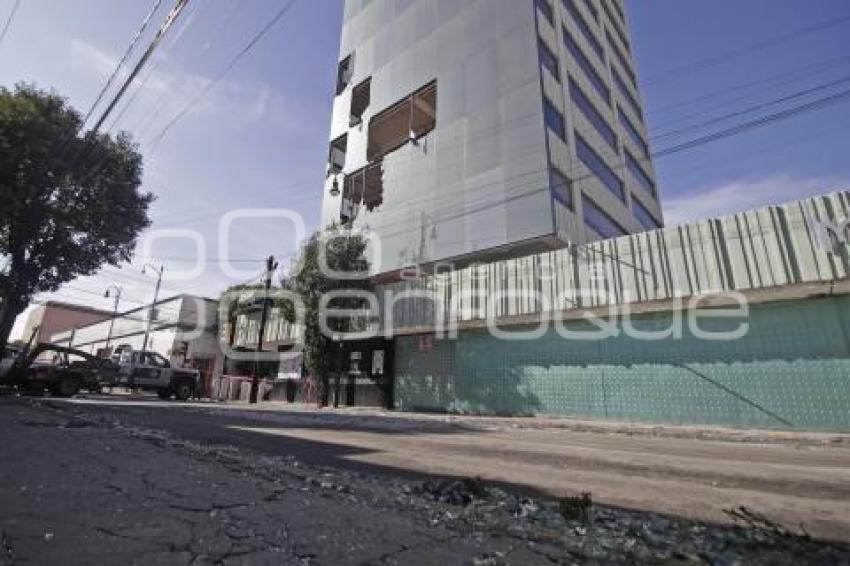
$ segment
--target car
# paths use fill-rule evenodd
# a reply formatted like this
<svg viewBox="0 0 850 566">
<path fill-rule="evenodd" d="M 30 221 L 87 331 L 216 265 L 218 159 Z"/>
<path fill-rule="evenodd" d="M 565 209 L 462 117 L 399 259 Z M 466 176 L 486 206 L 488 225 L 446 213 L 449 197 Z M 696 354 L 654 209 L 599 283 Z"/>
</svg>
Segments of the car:
<svg viewBox="0 0 850 566">
<path fill-rule="evenodd" d="M 171 362 L 159 353 L 151 351 L 127 351 L 121 353 L 119 357 L 119 367 L 118 382 L 131 388 L 156 392 L 161 399 L 170 399 L 172 396 L 181 401 L 189 400 L 197 387 L 200 380 L 200 373 L 197 369 L 174 367 Z"/>
</svg>

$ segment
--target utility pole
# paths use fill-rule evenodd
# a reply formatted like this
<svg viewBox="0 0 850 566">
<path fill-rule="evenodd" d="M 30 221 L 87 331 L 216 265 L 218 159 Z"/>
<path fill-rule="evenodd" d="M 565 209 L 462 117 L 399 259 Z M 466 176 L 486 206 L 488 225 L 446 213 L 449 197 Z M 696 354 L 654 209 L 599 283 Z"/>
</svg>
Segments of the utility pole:
<svg viewBox="0 0 850 566">
<path fill-rule="evenodd" d="M 336 369 L 334 383 L 333 405 L 335 409 L 339 407 L 339 398 L 341 394 L 341 378 L 344 371 L 343 348 L 342 334 L 335 335 L 335 340 L 337 344 Z"/>
<path fill-rule="evenodd" d="M 277 267 L 274 256 L 268 256 L 266 264 L 266 269 L 265 292 L 263 298 L 263 303 L 259 328 L 258 335 L 257 356 L 259 356 L 263 349 L 264 336 L 268 313 L 269 297 L 273 274 Z M 258 364 L 256 360 L 255 361 L 250 393 L 250 403 L 257 403 L 258 397 L 259 380 L 258 371 Z"/>
<path fill-rule="evenodd" d="M 117 285 L 111 285 L 105 292 L 104 297 L 109 298 L 110 296 L 110 291 L 114 290 L 113 316 L 110 320 L 110 323 L 106 340 L 105 347 L 107 349 L 109 348 L 115 320 L 118 314 L 120 300 L 122 292 L 122 288 Z"/>
<path fill-rule="evenodd" d="M 155 311 L 155 306 L 157 302 L 164 270 L 164 265 L 157 270 L 154 266 L 147 264 L 142 269 L 143 274 L 146 267 L 151 267 L 158 273 L 158 277 L 155 289 L 154 296 L 149 309 L 147 322 L 143 340 L 142 351 L 147 350 L 148 342 Z"/>
</svg>

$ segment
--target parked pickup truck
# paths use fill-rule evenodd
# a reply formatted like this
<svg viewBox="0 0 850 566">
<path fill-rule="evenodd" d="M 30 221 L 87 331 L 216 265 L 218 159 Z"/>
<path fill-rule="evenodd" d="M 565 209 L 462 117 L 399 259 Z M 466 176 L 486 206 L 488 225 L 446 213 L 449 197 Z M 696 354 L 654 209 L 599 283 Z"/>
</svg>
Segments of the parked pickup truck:
<svg viewBox="0 0 850 566">
<path fill-rule="evenodd" d="M 133 388 L 156 392 L 161 399 L 168 399 L 173 396 L 182 401 L 189 399 L 198 385 L 200 377 L 199 370 L 188 368 L 176 368 L 172 366 L 171 362 L 158 353 L 149 351 L 124 351 L 119 360 L 119 369 L 118 383 Z"/>
<path fill-rule="evenodd" d="M 23 390 L 42 392 L 46 390 L 57 396 L 67 397 L 75 395 L 80 389 L 86 389 L 91 392 L 99 392 L 103 383 L 107 383 L 113 380 L 118 367 L 110 361 L 95 357 L 85 352 L 53 344 L 41 343 L 28 347 L 18 352 L 10 363 L 4 363 L 5 368 L 0 378 L 3 384 Z"/>
</svg>

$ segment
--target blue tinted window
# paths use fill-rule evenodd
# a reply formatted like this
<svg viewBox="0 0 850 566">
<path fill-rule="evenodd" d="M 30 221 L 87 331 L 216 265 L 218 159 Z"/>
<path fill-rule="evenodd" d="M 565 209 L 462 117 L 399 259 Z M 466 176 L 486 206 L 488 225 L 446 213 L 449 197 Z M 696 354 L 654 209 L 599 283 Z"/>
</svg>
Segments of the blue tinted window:
<svg viewBox="0 0 850 566">
<path fill-rule="evenodd" d="M 645 207 L 636 199 L 632 198 L 633 215 L 641 225 L 649 230 L 661 228 L 661 224 L 656 220 L 646 207 Z"/>
<path fill-rule="evenodd" d="M 625 200 L 623 185 L 622 181 L 595 151 L 576 133 L 576 145 L 577 155 L 580 161 L 594 173 L 605 186 L 621 200 Z"/>
<path fill-rule="evenodd" d="M 633 85 L 637 88 L 637 82 L 636 77 L 632 69 L 625 56 L 608 31 L 606 29 L 606 37 L 608 42 L 611 47 L 624 71 L 627 73 Z"/>
<path fill-rule="evenodd" d="M 639 104 L 625 84 L 619 72 L 612 66 L 612 72 L 616 86 L 623 98 L 628 102 L 632 109 L 639 118 L 643 119 L 643 117 Z"/>
<path fill-rule="evenodd" d="M 611 12 L 608 5 L 608 0 L 601 0 L 602 6 L 612 26 L 625 47 L 630 51 L 630 45 L 621 26 L 620 22 Z M 615 7 L 619 14 L 622 14 L 618 5 Z M 624 23 L 624 17 L 622 19 Z"/>
<path fill-rule="evenodd" d="M 616 152 L 617 144 L 616 135 L 605 119 L 597 110 L 593 104 L 573 80 L 569 81 L 570 95 L 573 101 L 583 114 L 591 123 L 597 131 L 608 143 Z"/>
<path fill-rule="evenodd" d="M 587 41 L 591 46 L 601 61 L 604 62 L 604 50 L 601 44 L 579 11 L 574 4 L 574 0 L 562 0 L 563 4 Z"/>
<path fill-rule="evenodd" d="M 539 58 L 542 66 L 550 72 L 556 80 L 560 81 L 560 74 L 558 61 L 556 57 L 546 45 L 542 41 L 538 40 Z"/>
<path fill-rule="evenodd" d="M 584 0 L 585 5 L 592 14 L 594 18 L 598 23 L 599 20 L 599 14 L 598 10 L 594 4 L 595 0 Z"/>
<path fill-rule="evenodd" d="M 652 180 L 643 168 L 627 149 L 625 153 L 627 170 L 628 169 L 632 176 L 647 193 L 654 197 L 656 193 L 656 189 Z"/>
<path fill-rule="evenodd" d="M 562 114 L 554 107 L 550 101 L 544 98 L 544 119 L 547 127 L 557 134 L 562 140 L 566 141 L 565 122 Z"/>
<path fill-rule="evenodd" d="M 591 200 L 585 196 L 582 201 L 584 220 L 586 225 L 593 229 L 599 235 L 604 238 L 612 238 L 624 235 L 627 233 L 618 223 L 600 208 Z"/>
<path fill-rule="evenodd" d="M 557 170 L 550 166 L 549 173 L 550 190 L 553 197 L 571 209 L 573 205 L 571 185 L 568 179 Z"/>
<path fill-rule="evenodd" d="M 620 18 L 621 21 L 625 23 L 625 15 L 621 7 L 618 2 L 618 0 L 611 0 L 611 2 L 615 10 L 618 14 Z"/>
<path fill-rule="evenodd" d="M 610 89 L 596 71 L 579 46 L 567 30 L 563 28 L 564 42 L 566 47 L 578 65 L 583 71 L 594 88 L 607 104 L 610 104 Z"/>
<path fill-rule="evenodd" d="M 645 156 L 649 156 L 648 146 L 634 125 L 622 111 L 619 107 L 618 109 L 618 114 L 620 122 L 626 132 L 633 141 L 642 151 Z"/>
<path fill-rule="evenodd" d="M 553 10 L 549 0 L 536 0 L 537 7 L 543 14 L 549 22 L 551 24 L 553 24 Z"/>
</svg>

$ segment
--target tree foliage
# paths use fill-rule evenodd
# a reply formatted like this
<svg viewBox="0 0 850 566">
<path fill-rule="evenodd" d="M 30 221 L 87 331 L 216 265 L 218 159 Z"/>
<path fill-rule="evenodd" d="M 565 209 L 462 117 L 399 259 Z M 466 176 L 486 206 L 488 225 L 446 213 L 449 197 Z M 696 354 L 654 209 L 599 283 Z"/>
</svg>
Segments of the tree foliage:
<svg viewBox="0 0 850 566">
<path fill-rule="evenodd" d="M 371 284 L 368 279 L 359 278 L 333 277 L 323 271 L 320 265 L 320 250 L 324 245 L 327 265 L 330 269 L 339 272 L 354 273 L 368 271 L 369 265 L 365 257 L 366 241 L 359 235 L 342 228 L 332 226 L 323 232 L 313 234 L 303 247 L 300 254 L 294 264 L 291 276 L 283 282 L 283 287 L 299 295 L 304 307 L 304 363 L 310 377 L 318 387 L 319 393 L 326 392 L 329 377 L 336 369 L 338 345 L 334 342 L 334 338 L 322 332 L 319 309 L 322 296 L 330 292 L 340 290 L 371 290 Z M 329 321 L 329 325 L 334 332 L 349 332 L 357 330 L 357 321 L 339 319 Z M 355 298 L 338 300 L 330 304 L 334 308 L 363 308 L 362 301 Z M 286 312 L 288 320 L 294 320 L 294 313 Z"/>
<path fill-rule="evenodd" d="M 81 116 L 58 93 L 41 91 L 32 85 L 19 84 L 14 89 L 0 88 L 0 348 L 4 347 L 15 318 L 37 293 L 57 290 L 61 285 L 79 276 L 93 274 L 105 264 L 115 265 L 130 259 L 139 233 L 150 224 L 147 213 L 154 196 L 139 191 L 142 173 L 142 158 L 127 134 L 79 134 L 83 125 Z"/>
</svg>

